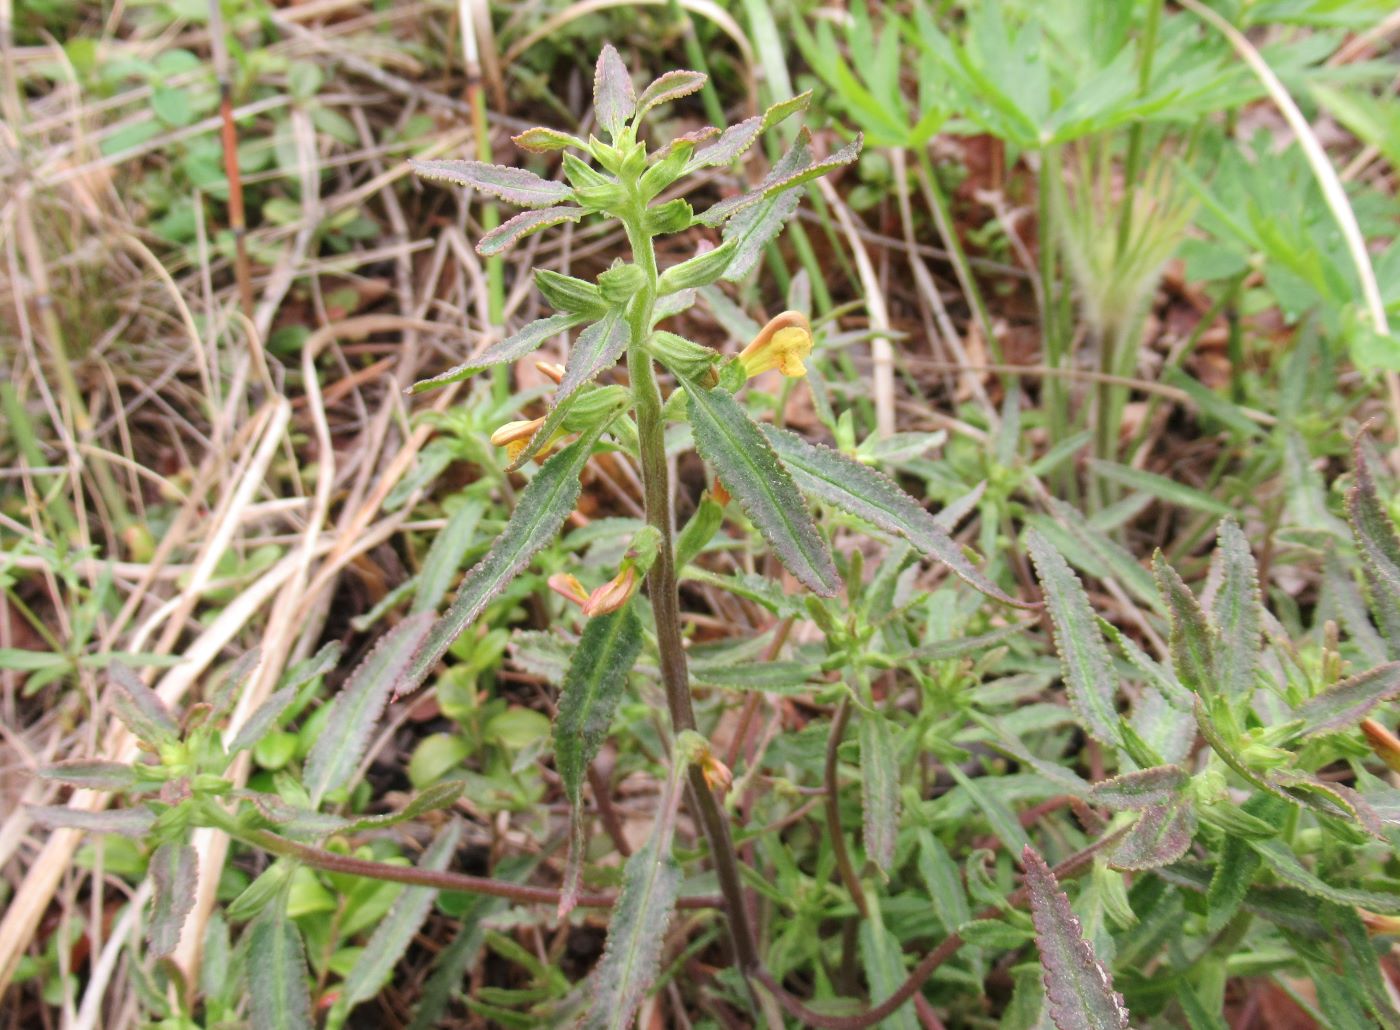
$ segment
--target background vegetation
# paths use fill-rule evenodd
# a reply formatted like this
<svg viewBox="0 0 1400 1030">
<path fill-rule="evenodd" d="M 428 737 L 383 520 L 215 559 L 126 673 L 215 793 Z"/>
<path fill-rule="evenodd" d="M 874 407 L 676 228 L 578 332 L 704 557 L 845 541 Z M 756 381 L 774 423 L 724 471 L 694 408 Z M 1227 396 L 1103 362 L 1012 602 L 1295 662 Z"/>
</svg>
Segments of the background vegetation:
<svg viewBox="0 0 1400 1030">
<path fill-rule="evenodd" d="M 1384 0 L 993 0 L 830 6 L 801 2 L 358 2 L 0 0 L 0 869 L 0 1024 L 7 1026 L 672 1026 L 1219 1027 L 1400 1025 L 1400 793 L 1394 698 L 1400 697 L 1400 553 L 1394 480 L 1400 405 L 1397 64 L 1400 18 Z M 530 275 L 542 267 L 625 302 L 634 226 L 593 218 L 553 225 L 505 253 L 474 247 L 514 213 L 499 190 L 447 188 L 414 176 L 407 160 L 481 159 L 561 180 L 560 155 L 511 145 L 531 125 L 603 138 L 614 113 L 595 101 L 594 62 L 610 42 L 636 87 L 682 67 L 710 78 L 637 122 L 652 150 L 709 126 L 763 119 L 763 138 L 702 167 L 660 200 L 732 207 L 798 147 L 836 157 L 766 213 L 775 229 L 666 326 L 732 356 L 781 310 L 805 313 L 815 342 L 800 379 L 771 370 L 736 392 L 735 420 L 761 422 L 806 494 L 830 569 L 797 570 L 734 478 L 676 403 L 663 444 L 680 542 L 680 614 L 700 735 L 674 733 L 647 591 L 628 602 L 648 618 L 605 725 L 557 752 L 552 721 L 591 619 L 573 600 L 655 560 L 643 474 L 622 421 L 607 444 L 582 413 L 552 475 L 582 488 L 517 576 L 481 602 L 438 664 L 421 660 L 434 624 L 549 475 L 491 442 L 502 424 L 545 414 L 576 339 L 554 322 L 539 353 L 419 395 L 405 392 L 551 314 L 579 287 Z M 737 859 L 744 920 L 725 918 L 723 857 L 681 784 L 688 765 L 702 770 Z M 656 241 L 663 270 L 728 237 L 704 218 Z M 669 905 L 624 905 L 647 863 L 673 879 Z M 846 458 L 845 494 L 801 478 L 812 454 Z M 849 494 L 877 498 L 878 469 L 914 501 L 862 508 Z"/>
</svg>

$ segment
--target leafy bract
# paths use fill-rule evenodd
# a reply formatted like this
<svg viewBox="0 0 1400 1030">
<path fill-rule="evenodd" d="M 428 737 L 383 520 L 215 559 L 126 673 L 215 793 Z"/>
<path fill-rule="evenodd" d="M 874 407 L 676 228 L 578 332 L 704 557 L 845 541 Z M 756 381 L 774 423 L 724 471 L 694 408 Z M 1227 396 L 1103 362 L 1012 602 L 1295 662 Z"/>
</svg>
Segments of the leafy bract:
<svg viewBox="0 0 1400 1030">
<path fill-rule="evenodd" d="M 568 184 L 554 180 L 547 180 L 525 169 L 463 160 L 411 160 L 410 165 L 420 177 L 444 181 L 480 191 L 521 207 L 540 208 L 552 206 L 572 197 L 574 191 Z"/>
<path fill-rule="evenodd" d="M 605 44 L 601 51 L 595 68 L 594 85 L 594 111 L 598 123 L 607 130 L 616 142 L 626 123 L 636 111 L 637 101 L 634 87 L 627 69 L 616 49 L 610 44 Z"/>
<path fill-rule="evenodd" d="M 692 429 L 697 448 L 766 539 L 778 557 L 800 582 L 821 596 L 835 596 L 840 585 L 831 557 L 792 479 L 765 438 L 731 394 L 722 389 L 707 390 L 679 376 L 687 392 Z"/>
<path fill-rule="evenodd" d="M 478 241 L 475 249 L 483 256 L 491 256 L 505 251 L 526 237 L 546 228 L 566 222 L 577 222 L 587 213 L 584 208 L 573 206 L 553 206 L 547 208 L 523 211 L 485 233 Z"/>
</svg>

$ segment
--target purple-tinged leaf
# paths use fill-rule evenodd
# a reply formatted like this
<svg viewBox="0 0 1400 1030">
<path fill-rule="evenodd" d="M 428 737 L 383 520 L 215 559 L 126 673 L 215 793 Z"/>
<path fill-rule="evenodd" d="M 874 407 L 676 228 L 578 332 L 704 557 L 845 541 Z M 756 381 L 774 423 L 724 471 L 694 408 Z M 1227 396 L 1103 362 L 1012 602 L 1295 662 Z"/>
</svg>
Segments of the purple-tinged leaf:
<svg viewBox="0 0 1400 1030">
<path fill-rule="evenodd" d="M 213 705 L 212 715 L 216 718 L 226 715 L 233 705 L 240 692 L 241 688 L 261 659 L 260 648 L 254 647 L 240 656 L 226 674 L 223 682 L 209 699 Z"/>
<path fill-rule="evenodd" d="M 160 846 L 151 857 L 149 871 L 154 886 L 152 909 L 147 935 L 152 954 L 159 958 L 172 954 L 178 944 L 185 919 L 193 908 L 196 898 L 198 867 L 197 851 L 189 844 L 166 843 Z"/>
<path fill-rule="evenodd" d="M 1194 807 L 1188 802 L 1178 800 L 1172 803 L 1149 807 L 1140 814 L 1137 821 L 1116 848 L 1108 861 L 1116 869 L 1137 871 L 1153 869 L 1170 864 L 1181 858 L 1189 848 L 1195 832 L 1197 819 Z"/>
<path fill-rule="evenodd" d="M 1305 735 L 1345 730 L 1354 726 L 1380 703 L 1400 697 L 1400 661 L 1393 661 L 1348 678 L 1336 684 L 1305 702 L 1294 710 L 1294 717 L 1303 721 Z"/>
<path fill-rule="evenodd" d="M 544 179 L 526 169 L 462 160 L 410 160 L 409 164 L 420 177 L 447 182 L 480 191 L 517 206 L 536 208 L 554 205 L 571 198 L 574 192 L 567 183 Z"/>
<path fill-rule="evenodd" d="M 119 809 L 100 811 L 92 811 L 62 806 L 28 806 L 28 812 L 34 821 L 50 829 L 73 829 L 86 832 L 111 833 L 138 839 L 144 837 L 155 823 L 155 815 L 145 808 Z"/>
<path fill-rule="evenodd" d="M 1220 524 L 1217 548 L 1212 558 L 1212 574 L 1219 584 L 1211 614 L 1218 633 L 1219 643 L 1214 652 L 1214 673 L 1217 687 L 1230 700 L 1244 700 L 1253 693 L 1255 672 L 1259 656 L 1260 620 L 1260 592 L 1256 565 L 1247 540 L 1237 523 L 1228 519 Z"/>
<path fill-rule="evenodd" d="M 307 984 L 308 976 L 303 943 L 299 929 L 286 915 L 280 902 L 274 900 L 249 928 L 248 971 L 250 1022 L 252 1026 L 290 1030 L 310 1030 L 314 1026 Z"/>
<path fill-rule="evenodd" d="M 539 153 L 558 151 L 573 147 L 583 150 L 587 150 L 587 143 L 572 135 L 548 127 L 533 127 L 511 138 L 516 146 L 528 151 Z"/>
<path fill-rule="evenodd" d="M 281 716 L 297 697 L 298 688 L 294 685 L 289 685 L 271 695 L 252 713 L 227 747 L 226 752 L 231 756 L 242 750 L 253 747 L 277 722 Z"/>
<path fill-rule="evenodd" d="M 1381 502 L 1371 468 L 1358 438 L 1354 447 L 1355 483 L 1347 498 L 1348 517 L 1371 591 L 1371 606 L 1383 631 L 1383 635 L 1390 659 L 1400 659 L 1400 538 L 1385 505 Z"/>
<path fill-rule="evenodd" d="M 355 671 L 333 701 L 323 728 L 312 747 L 304 772 L 304 784 L 314 806 L 318 806 L 328 792 L 349 785 L 388 700 L 406 679 L 433 626 L 433 612 L 422 612 L 409 617 L 385 634 Z"/>
<path fill-rule="evenodd" d="M 577 222 L 587 213 L 583 208 L 571 206 L 560 206 L 521 212 L 483 235 L 476 245 L 477 252 L 483 256 L 491 256 L 505 251 L 526 237 L 546 228 L 566 222 Z"/>
<path fill-rule="evenodd" d="M 656 106 L 674 101 L 701 90 L 708 81 L 708 76 L 703 73 L 689 70 L 673 70 L 662 75 L 647 86 L 635 103 L 639 119 Z"/>
<path fill-rule="evenodd" d="M 1091 790 L 1091 800 L 1115 810 L 1141 810 L 1168 804 L 1178 799 L 1189 783 L 1189 775 L 1178 765 L 1165 765 L 1131 772 L 1094 784 Z"/>
<path fill-rule="evenodd" d="M 565 365 L 565 371 L 550 400 L 550 407 L 543 422 L 507 467 L 507 471 L 518 470 L 552 439 L 562 423 L 578 390 L 616 364 L 626 350 L 630 337 L 630 330 L 621 308 L 611 308 L 603 318 L 584 329 L 571 347 Z"/>
<path fill-rule="evenodd" d="M 1115 706 L 1117 679 L 1106 647 L 1083 585 L 1065 560 L 1041 534 L 1033 530 L 1026 535 L 1028 550 L 1040 581 L 1053 626 L 1055 642 L 1061 661 L 1070 702 L 1085 729 L 1103 744 L 1113 745 L 1119 742 L 1118 717 Z"/>
<path fill-rule="evenodd" d="M 38 773 L 41 777 L 84 788 L 98 790 L 121 790 L 131 787 L 135 780 L 134 770 L 128 765 L 111 761 L 83 759 L 75 759 L 60 762 L 41 768 Z"/>
<path fill-rule="evenodd" d="M 414 394 L 467 378 L 488 367 L 513 362 L 530 354 L 551 337 L 568 330 L 580 321 L 580 316 L 564 313 L 532 321 L 512 335 L 491 345 L 467 361 L 432 378 L 415 383 L 409 390 Z"/>
<path fill-rule="evenodd" d="M 596 120 L 616 141 L 628 121 L 636 110 L 636 94 L 630 75 L 617 50 L 610 44 L 605 44 L 597 61 L 594 80 L 594 106 Z"/>
<path fill-rule="evenodd" d="M 1344 784 L 1324 781 L 1311 774 L 1290 770 L 1271 770 L 1267 778 L 1275 788 L 1294 801 L 1322 814 L 1345 821 L 1353 822 L 1378 839 L 1385 840 L 1382 821 L 1378 814 L 1362 795 Z"/>
<path fill-rule="evenodd" d="M 1216 642 L 1214 630 L 1207 621 L 1197 599 L 1178 574 L 1167 562 L 1159 550 L 1153 557 L 1153 571 L 1160 591 L 1167 605 L 1170 619 L 1170 634 L 1169 641 L 1173 665 L 1178 678 L 1185 686 L 1204 698 L 1217 694 L 1214 674 Z"/>
<path fill-rule="evenodd" d="M 723 234 L 725 240 L 737 240 L 735 255 L 725 273 L 724 279 L 736 283 L 749 273 L 756 263 L 765 245 L 783 229 L 800 202 L 801 196 L 795 192 L 787 192 L 761 201 L 740 212 L 726 223 Z M 792 147 L 772 169 L 771 176 L 787 177 L 811 166 L 812 160 L 806 135 L 800 135 Z"/>
<path fill-rule="evenodd" d="M 858 134 L 854 140 L 826 159 L 808 163 L 794 171 L 780 172 L 783 161 L 753 190 L 718 202 L 697 217 L 697 221 L 708 226 L 716 226 L 767 199 L 773 198 L 854 161 L 860 152 L 863 137 Z M 793 148 L 807 148 L 810 144 L 810 135 L 804 127 Z"/>
<path fill-rule="evenodd" d="M 888 723 L 883 714 L 862 712 L 858 726 L 863 812 L 863 839 L 867 857 L 887 876 L 892 870 L 896 840 L 899 826 L 899 770 L 898 757 Z"/>
<path fill-rule="evenodd" d="M 1049 1014 L 1058 1030 L 1128 1030 L 1129 1014 L 1120 995 L 1114 991 L 1110 974 L 1097 959 L 1052 871 L 1032 848 L 1026 847 L 1021 856 L 1026 872 L 1025 879 L 1041 962 Z"/>
<path fill-rule="evenodd" d="M 714 142 L 696 150 L 687 165 L 686 174 L 708 167 L 730 164 L 744 154 L 757 138 L 762 129 L 762 116 L 754 116 L 725 129 Z"/>
<path fill-rule="evenodd" d="M 673 138 L 652 154 L 653 161 L 659 161 L 663 159 L 677 147 L 687 144 L 692 144 L 696 147 L 713 139 L 721 134 L 721 130 L 713 126 L 705 126 Z"/>
<path fill-rule="evenodd" d="M 809 107 L 814 91 L 808 90 L 787 99 L 776 102 L 767 108 L 762 117 L 760 132 L 765 132 L 776 126 L 794 114 L 804 111 Z"/>
<path fill-rule="evenodd" d="M 107 669 L 113 688 L 108 695 L 118 717 L 137 738 L 150 743 L 171 743 L 178 739 L 179 732 L 178 725 L 164 703 L 155 692 L 145 685 L 131 669 L 115 661 Z"/>
</svg>

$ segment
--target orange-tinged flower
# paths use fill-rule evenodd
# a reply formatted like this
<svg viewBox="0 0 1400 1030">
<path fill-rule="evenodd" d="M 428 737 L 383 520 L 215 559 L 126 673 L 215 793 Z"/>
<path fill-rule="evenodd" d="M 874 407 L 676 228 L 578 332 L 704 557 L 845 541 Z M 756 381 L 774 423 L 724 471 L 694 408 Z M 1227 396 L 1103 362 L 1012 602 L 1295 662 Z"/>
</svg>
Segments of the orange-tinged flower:
<svg viewBox="0 0 1400 1030">
<path fill-rule="evenodd" d="M 566 573 L 556 573 L 548 578 L 547 585 L 558 594 L 568 600 L 582 606 L 588 603 L 589 595 L 581 582 L 574 575 Z"/>
<path fill-rule="evenodd" d="M 612 579 L 595 589 L 582 605 L 583 614 L 590 617 L 612 613 L 620 609 L 634 594 L 637 586 L 637 577 L 634 569 L 629 563 Z"/>
<path fill-rule="evenodd" d="M 1375 720 L 1369 718 L 1362 720 L 1360 727 L 1374 753 L 1389 767 L 1396 772 L 1400 772 L 1400 739 Z"/>
<path fill-rule="evenodd" d="M 731 495 L 720 480 L 716 477 L 710 492 L 713 500 L 722 507 L 727 505 L 731 498 Z"/>
<path fill-rule="evenodd" d="M 727 765 L 717 757 L 707 748 L 700 762 L 701 771 L 707 785 L 712 790 L 716 790 L 723 794 L 728 792 L 733 782 L 733 774 Z"/>
<path fill-rule="evenodd" d="M 796 311 L 786 311 L 772 318 L 739 355 L 738 359 L 747 377 L 751 378 L 771 369 L 777 369 L 785 376 L 793 378 L 805 376 L 806 370 L 803 360 L 811 354 L 813 343 L 809 322 L 805 315 Z"/>
<path fill-rule="evenodd" d="M 557 384 L 561 383 L 566 370 L 562 365 L 555 363 L 544 361 L 537 361 L 535 364 L 536 369 Z"/>
<path fill-rule="evenodd" d="M 544 422 L 544 417 L 535 419 L 511 421 L 501 426 L 491 435 L 490 440 L 493 445 L 506 447 L 508 456 L 512 461 L 523 451 L 525 446 Z"/>
</svg>

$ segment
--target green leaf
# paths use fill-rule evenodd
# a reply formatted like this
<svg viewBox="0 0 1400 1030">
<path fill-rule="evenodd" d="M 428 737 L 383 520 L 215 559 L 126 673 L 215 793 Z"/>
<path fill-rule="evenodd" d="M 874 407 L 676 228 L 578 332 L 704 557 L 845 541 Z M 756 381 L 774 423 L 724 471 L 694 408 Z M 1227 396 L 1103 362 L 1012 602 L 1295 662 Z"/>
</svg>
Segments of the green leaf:
<svg viewBox="0 0 1400 1030">
<path fill-rule="evenodd" d="M 1179 798 L 1189 783 L 1189 775 L 1178 765 L 1165 765 L 1126 773 L 1093 785 L 1090 795 L 1092 802 L 1117 810 L 1139 810 L 1165 805 Z"/>
<path fill-rule="evenodd" d="M 525 169 L 463 160 L 410 160 L 409 163 L 415 173 L 424 178 L 443 181 L 476 190 L 521 207 L 538 208 L 548 207 L 572 198 L 573 190 L 568 184 L 554 180 L 546 180 Z"/>
<path fill-rule="evenodd" d="M 691 662 L 690 671 L 692 680 L 698 684 L 735 690 L 744 690 L 781 693 L 806 689 L 821 675 L 821 666 L 815 663 L 792 660 L 773 660 L 734 665 L 702 664 Z"/>
<path fill-rule="evenodd" d="M 87 832 L 116 834 L 140 840 L 150 831 L 155 822 L 155 814 L 145 808 L 117 809 L 102 811 L 91 811 L 63 806 L 50 806 L 28 805 L 26 810 L 32 819 L 41 826 L 52 829 L 74 829 Z"/>
<path fill-rule="evenodd" d="M 876 920 L 861 923 L 858 940 L 862 963 L 872 998 L 883 999 L 894 993 L 901 985 L 906 975 L 902 958 L 902 949 L 899 939 Z M 912 1001 L 902 1005 L 890 1016 L 880 1022 L 881 1030 L 918 1030 L 919 1024 L 915 1017 L 914 1007 Z"/>
<path fill-rule="evenodd" d="M 1223 929 L 1235 915 L 1244 899 L 1262 862 L 1258 854 L 1250 847 L 1246 837 L 1226 834 L 1207 892 L 1207 934 L 1214 935 Z"/>
<path fill-rule="evenodd" d="M 637 114 L 638 118 L 645 116 L 651 109 L 662 104 L 669 103 L 699 91 L 708 82 L 708 76 L 703 73 L 689 70 L 673 70 L 662 75 L 648 85 L 636 101 Z"/>
<path fill-rule="evenodd" d="M 108 674 L 112 684 L 109 698 L 117 716 L 136 737 L 151 744 L 174 743 L 179 735 L 178 725 L 164 703 L 155 692 L 145 685 L 131 669 L 117 661 L 108 665 Z"/>
<path fill-rule="evenodd" d="M 1373 475 L 1359 439 L 1354 449 L 1355 483 L 1347 498 L 1348 517 L 1371 591 L 1372 608 L 1382 629 L 1389 659 L 1400 659 L 1400 538 L 1385 506 L 1379 498 Z"/>
<path fill-rule="evenodd" d="M 725 129 L 714 142 L 699 148 L 692 156 L 686 168 L 686 174 L 708 167 L 730 164 L 742 156 L 757 138 L 762 128 L 762 116 L 754 116 Z"/>
<path fill-rule="evenodd" d="M 1305 702 L 1294 710 L 1293 716 L 1304 721 L 1306 735 L 1343 730 L 1355 725 L 1379 704 L 1400 696 L 1400 662 L 1390 662 L 1359 674 L 1345 679 Z"/>
<path fill-rule="evenodd" d="M 544 444 L 550 440 L 563 421 L 578 390 L 615 364 L 626 349 L 629 341 L 629 328 L 620 308 L 613 308 L 601 320 L 590 325 L 580 333 L 568 355 L 563 376 L 550 401 L 551 406 L 544 421 L 508 467 L 508 471 L 517 470 L 533 457 Z"/>
<path fill-rule="evenodd" d="M 1057 650 L 1060 655 L 1070 702 L 1086 730 L 1103 744 L 1114 745 L 1120 740 L 1115 700 L 1117 681 L 1109 655 L 1083 585 L 1062 557 L 1041 534 L 1031 529 L 1026 535 L 1027 548 L 1036 569 L 1051 617 Z"/>
<path fill-rule="evenodd" d="M 577 223 L 587 212 L 584 208 L 573 206 L 552 206 L 547 208 L 521 212 L 487 232 L 478 241 L 475 248 L 480 255 L 488 257 L 504 252 L 528 236 L 547 228 L 566 222 Z"/>
<path fill-rule="evenodd" d="M 617 611 L 590 619 L 573 653 L 559 700 L 553 731 L 556 767 L 571 807 L 571 845 L 560 912 L 570 911 L 577 896 L 582 860 L 582 785 L 589 765 L 602 746 L 643 641 L 643 625 L 631 602 Z"/>
<path fill-rule="evenodd" d="M 788 191 L 760 201 L 740 212 L 728 221 L 723 232 L 725 242 L 733 241 L 735 248 L 733 257 L 722 278 L 735 283 L 747 276 L 757 262 L 764 248 L 788 223 L 800 202 L 801 196 L 797 191 Z M 772 174 L 785 178 L 811 166 L 812 159 L 804 137 L 799 137 L 798 141 L 779 161 Z"/>
<path fill-rule="evenodd" d="M 973 808 L 985 817 L 994 834 L 1012 853 L 1030 847 L 1030 841 L 1015 814 L 996 793 L 983 789 L 979 784 L 980 776 L 977 780 L 970 777 L 954 764 L 949 764 L 946 769 L 968 796 Z"/>
<path fill-rule="evenodd" d="M 406 952 L 432 908 L 438 889 L 422 886 L 408 886 L 402 890 L 385 918 L 380 922 L 347 977 L 325 1023 L 329 1030 L 342 1026 L 349 1014 L 356 1006 L 378 994 L 391 977 L 398 962 Z M 460 837 L 460 823 L 453 821 L 443 828 L 424 852 L 417 868 L 440 871 L 446 868 L 455 853 Z"/>
<path fill-rule="evenodd" d="M 771 199 L 854 161 L 860 152 L 863 137 L 858 133 L 856 139 L 822 161 L 797 161 L 789 163 L 785 157 L 756 188 L 746 193 L 725 199 L 713 205 L 696 218 L 698 222 L 710 226 L 717 226 L 766 199 Z M 810 142 L 810 132 L 804 126 L 792 150 L 806 150 Z"/>
<path fill-rule="evenodd" d="M 452 581 L 459 572 L 463 559 L 472 545 L 481 518 L 485 511 L 485 504 L 477 499 L 464 502 L 449 518 L 446 525 L 435 537 L 423 562 L 410 611 L 413 615 L 423 611 L 435 611 L 448 591 Z"/>
<path fill-rule="evenodd" d="M 314 1025 L 307 985 L 307 970 L 302 939 L 296 924 L 287 918 L 280 904 L 273 902 L 251 926 L 248 959 L 249 1000 L 251 1025 L 262 1030 L 310 1030 Z"/>
<path fill-rule="evenodd" d="M 1250 839 L 1249 844 L 1262 858 L 1271 871 L 1280 879 L 1311 894 L 1344 905 L 1357 906 L 1386 915 L 1400 914 L 1400 893 L 1337 887 L 1331 885 L 1303 866 L 1295 854 L 1280 839 L 1264 840 Z"/>
<path fill-rule="evenodd" d="M 762 117 L 760 132 L 765 132 L 773 128 L 794 114 L 804 111 L 809 107 L 813 94 L 813 90 L 808 90 L 789 98 L 773 103 L 765 111 Z"/>
<path fill-rule="evenodd" d="M 899 824 L 899 774 L 898 757 L 887 720 L 879 713 L 861 712 L 858 729 L 863 809 L 863 838 L 867 856 L 886 876 L 891 872 Z"/>
<path fill-rule="evenodd" d="M 1104 479 L 1132 489 L 1146 493 L 1168 503 L 1224 518 L 1231 518 L 1236 513 L 1232 508 L 1208 494 L 1184 485 L 1166 477 L 1098 459 L 1091 459 L 1090 466 L 1094 473 Z"/>
<path fill-rule="evenodd" d="M 256 744 L 275 726 L 282 715 L 296 698 L 298 689 L 295 685 L 282 688 L 267 698 L 250 716 L 226 748 L 226 753 L 231 756 Z"/>
<path fill-rule="evenodd" d="M 665 295 L 688 289 L 709 285 L 719 279 L 733 259 L 737 245 L 727 238 L 720 246 L 701 251 L 689 259 L 666 269 L 661 275 L 658 286 L 660 294 Z"/>
<path fill-rule="evenodd" d="M 648 843 L 629 858 L 624 868 L 622 887 L 613 911 L 604 954 L 593 977 L 591 1008 L 580 1025 L 581 1030 L 626 1030 L 631 1027 L 643 996 L 657 976 L 666 929 L 673 913 L 681 879 L 680 867 L 671 855 L 669 835 L 654 833 Z"/>
<path fill-rule="evenodd" d="M 1220 584 L 1212 608 L 1212 618 L 1219 633 L 1219 644 L 1215 652 L 1214 672 L 1218 688 L 1231 700 L 1244 701 L 1252 694 L 1259 651 L 1260 623 L 1260 593 L 1256 566 L 1247 540 L 1237 524 L 1228 518 L 1220 525 L 1217 548 L 1211 564 Z"/>
<path fill-rule="evenodd" d="M 1178 799 L 1170 803 L 1148 807 L 1140 814 L 1136 823 L 1115 849 L 1109 860 L 1115 869 L 1136 871 L 1153 869 L 1175 862 L 1183 856 L 1190 846 L 1197 824 L 1195 811 L 1189 799 Z"/>
<path fill-rule="evenodd" d="M 971 911 L 958 867 L 942 843 L 928 829 L 920 829 L 918 833 L 919 846 L 918 869 L 932 901 L 935 913 L 945 931 L 951 933 L 971 919 Z"/>
<path fill-rule="evenodd" d="M 513 362 L 531 353 L 549 338 L 570 329 L 581 321 L 580 316 L 565 312 L 533 321 L 509 337 L 493 344 L 471 359 L 429 379 L 417 382 L 410 388 L 413 394 L 467 378 L 488 367 Z"/>
<path fill-rule="evenodd" d="M 1049 1015 L 1059 1030 L 1128 1030 L 1129 1014 L 1120 995 L 1114 992 L 1110 973 L 1097 959 L 1052 871 L 1028 844 L 1021 853 L 1041 963 Z"/>
<path fill-rule="evenodd" d="M 533 274 L 536 287 L 549 305 L 560 312 L 592 320 L 598 319 L 607 314 L 609 307 L 596 283 L 546 269 L 535 269 Z"/>
<path fill-rule="evenodd" d="M 680 376 L 687 393 L 690 418 L 696 446 L 702 458 L 709 463 L 790 572 L 817 595 L 831 597 L 839 592 L 840 582 L 825 543 L 790 476 L 768 442 L 731 394 L 721 389 L 706 390 Z"/>
<path fill-rule="evenodd" d="M 135 771 L 128 765 L 116 762 L 88 759 L 74 759 L 62 761 L 40 768 L 38 774 L 44 778 L 79 787 L 96 790 L 121 790 L 131 787 L 135 781 Z"/>
<path fill-rule="evenodd" d="M 315 808 L 328 792 L 349 785 L 387 701 L 404 683 L 432 628 L 433 616 L 429 611 L 409 617 L 384 635 L 358 667 L 333 701 L 321 732 L 311 750 L 304 773 L 304 785 Z"/>
<path fill-rule="evenodd" d="M 586 142 L 569 134 L 548 127 L 532 127 L 513 137 L 512 141 L 516 146 L 529 151 L 541 153 L 565 150 L 570 147 L 587 150 Z"/>
<path fill-rule="evenodd" d="M 761 430 L 801 490 L 890 532 L 903 537 L 926 556 L 941 562 L 975 589 L 999 601 L 1021 607 L 1032 607 L 1005 594 L 965 557 L 961 549 L 934 517 L 889 477 L 829 447 L 812 443 L 792 432 L 766 424 Z M 729 478 L 722 477 L 728 488 Z"/>
<path fill-rule="evenodd" d="M 597 61 L 594 79 L 594 114 L 599 125 L 608 130 L 615 142 L 626 123 L 633 115 L 637 106 L 635 90 L 627 69 L 615 48 L 610 44 L 605 44 Z"/>
<path fill-rule="evenodd" d="M 150 921 L 147 928 L 147 937 L 152 955 L 159 958 L 171 955 L 177 947 L 186 918 L 193 909 L 196 898 L 198 867 L 198 855 L 191 845 L 171 842 L 159 846 L 151 857 L 149 873 L 153 883 L 153 899 Z"/>
<path fill-rule="evenodd" d="M 1216 641 L 1213 627 L 1208 623 L 1196 598 L 1175 570 L 1167 563 L 1159 550 L 1154 554 L 1153 568 L 1159 589 L 1167 605 L 1170 619 L 1170 651 L 1175 672 L 1183 685 L 1202 697 L 1211 698 L 1216 694 L 1214 674 Z"/>
<path fill-rule="evenodd" d="M 465 787 L 465 781 L 459 779 L 438 782 L 421 791 L 400 811 L 381 815 L 365 816 L 345 824 L 339 831 L 347 834 L 363 832 L 370 829 L 380 829 L 416 819 L 427 813 L 451 807 L 461 796 Z"/>
<path fill-rule="evenodd" d="M 401 693 L 406 693 L 421 684 L 460 634 L 557 533 L 576 503 L 581 489 L 580 477 L 604 426 L 598 426 L 549 458 L 521 494 L 515 510 L 492 550 L 468 573 L 453 604 L 431 630 Z"/>
</svg>

